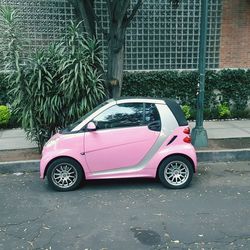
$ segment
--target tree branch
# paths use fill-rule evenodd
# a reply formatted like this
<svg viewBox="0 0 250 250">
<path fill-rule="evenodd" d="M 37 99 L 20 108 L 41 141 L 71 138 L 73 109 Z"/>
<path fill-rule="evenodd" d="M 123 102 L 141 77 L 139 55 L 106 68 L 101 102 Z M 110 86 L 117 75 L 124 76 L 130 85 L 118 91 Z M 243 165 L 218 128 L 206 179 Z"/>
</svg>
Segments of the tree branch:
<svg viewBox="0 0 250 250">
<path fill-rule="evenodd" d="M 130 4 L 130 0 L 126 0 L 122 1 L 122 3 L 120 9 L 121 7 L 121 18 L 123 21 L 124 17 L 126 17 L 127 10 Z"/>
<path fill-rule="evenodd" d="M 138 10 L 142 5 L 143 4 L 143 0 L 138 0 L 138 1 L 134 7 L 129 17 L 127 17 L 125 24 L 125 26 L 128 26 L 129 25 L 136 14 Z"/>
<path fill-rule="evenodd" d="M 89 35 L 94 36 L 96 35 L 95 28 L 95 22 L 93 14 L 92 16 L 93 11 L 92 11 L 94 6 L 92 5 L 94 4 L 93 0 L 69 0 L 70 3 L 74 8 L 78 21 L 79 22 L 83 20 L 85 29 Z"/>
</svg>

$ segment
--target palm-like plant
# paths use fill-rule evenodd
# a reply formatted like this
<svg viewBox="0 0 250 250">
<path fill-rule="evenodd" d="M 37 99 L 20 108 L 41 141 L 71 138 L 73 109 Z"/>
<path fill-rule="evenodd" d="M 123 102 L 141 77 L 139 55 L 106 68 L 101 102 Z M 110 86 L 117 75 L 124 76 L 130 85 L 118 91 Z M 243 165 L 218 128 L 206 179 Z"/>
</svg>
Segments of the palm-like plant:
<svg viewBox="0 0 250 250">
<path fill-rule="evenodd" d="M 22 48 L 19 33 L 18 27 L 17 22 L 18 24 L 17 15 L 17 11 L 8 6 L 0 6 L 0 27 L 4 32 L 5 33 L 1 36 L 8 42 L 3 44 L 7 44 L 7 49 L 3 51 L 4 57 L 4 61 L 7 63 L 6 66 L 7 69 L 12 69 L 17 68 L 19 67 L 20 53 L 22 52 Z"/>
<path fill-rule="evenodd" d="M 100 56 L 100 44 L 95 38 L 91 38 L 86 35 L 82 35 L 79 29 L 79 24 L 75 24 L 71 21 L 66 34 L 59 43 L 54 43 L 47 49 L 41 49 L 24 61 L 20 62 L 20 54 L 21 46 L 14 46 L 15 42 L 12 42 L 8 49 L 9 57 L 6 57 L 7 61 L 15 65 L 14 70 L 9 75 L 9 81 L 12 87 L 11 94 L 15 97 L 14 106 L 16 110 L 22 113 L 22 125 L 30 139 L 37 142 L 40 150 L 45 143 L 56 130 L 77 119 L 93 108 L 101 101 L 105 98 L 105 92 L 102 74 L 103 71 Z M 15 34 L 17 22 L 10 23 L 6 21 L 6 30 L 11 29 Z M 11 15 L 14 20 L 17 13 L 13 10 Z M 2 14 L 2 19 L 7 16 Z M 13 38 L 18 37 L 14 34 Z M 10 27 L 13 23 L 13 29 Z M 13 50 L 16 53 L 12 54 Z M 8 8 L 8 11 L 12 10 Z"/>
</svg>

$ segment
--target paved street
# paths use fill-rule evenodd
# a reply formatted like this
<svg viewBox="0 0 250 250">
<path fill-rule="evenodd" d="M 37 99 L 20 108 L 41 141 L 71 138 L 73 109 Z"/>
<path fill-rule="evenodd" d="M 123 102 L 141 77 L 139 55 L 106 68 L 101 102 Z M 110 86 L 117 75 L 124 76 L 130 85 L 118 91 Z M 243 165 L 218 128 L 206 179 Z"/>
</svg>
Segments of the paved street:
<svg viewBox="0 0 250 250">
<path fill-rule="evenodd" d="M 16 174 L 10 174 L 0 175 L 0 249 L 86 249 L 98 250 L 112 249 L 116 250 L 179 249 L 250 249 L 250 162 L 229 163 L 202 164 L 198 175 L 194 177 L 192 184 L 188 189 L 178 191 L 165 189 L 158 182 L 151 180 L 121 180 L 88 182 L 84 187 L 77 191 L 65 193 L 51 191 L 44 182 L 40 181 L 38 173 Z"/>
</svg>

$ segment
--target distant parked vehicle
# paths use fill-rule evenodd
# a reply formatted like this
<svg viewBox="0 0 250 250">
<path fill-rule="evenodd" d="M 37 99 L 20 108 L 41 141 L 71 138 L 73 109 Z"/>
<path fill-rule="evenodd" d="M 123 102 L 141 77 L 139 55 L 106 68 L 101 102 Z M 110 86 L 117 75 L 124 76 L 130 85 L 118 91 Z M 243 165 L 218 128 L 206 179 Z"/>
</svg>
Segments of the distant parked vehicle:
<svg viewBox="0 0 250 250">
<path fill-rule="evenodd" d="M 168 100 L 141 98 L 122 98 L 118 99 L 111 99 L 103 103 L 74 123 L 53 136 L 44 147 L 40 167 L 40 176 L 43 180 L 47 175 L 49 185 L 53 188 L 59 191 L 69 191 L 78 188 L 83 180 L 122 178 L 146 177 L 153 178 L 158 177 L 164 186 L 171 188 L 184 188 L 188 186 L 192 179 L 193 173 L 197 171 L 197 162 L 195 150 L 191 144 L 190 131 L 188 124 L 180 107 L 175 101 Z"/>
</svg>

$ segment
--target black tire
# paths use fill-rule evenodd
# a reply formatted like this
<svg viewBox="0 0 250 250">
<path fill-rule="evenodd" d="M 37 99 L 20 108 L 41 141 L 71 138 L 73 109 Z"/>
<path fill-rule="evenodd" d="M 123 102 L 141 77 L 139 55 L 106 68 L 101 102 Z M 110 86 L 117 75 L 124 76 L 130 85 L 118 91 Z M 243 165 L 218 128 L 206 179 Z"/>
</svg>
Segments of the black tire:
<svg viewBox="0 0 250 250">
<path fill-rule="evenodd" d="M 80 164 L 76 161 L 70 158 L 64 157 L 57 159 L 51 163 L 48 167 L 47 176 L 49 186 L 55 190 L 60 191 L 71 191 L 76 189 L 79 188 L 84 178 L 84 175 L 83 170 Z"/>
<path fill-rule="evenodd" d="M 180 156 L 176 155 L 178 156 L 171 156 L 163 160 L 159 167 L 158 176 L 161 182 L 165 187 L 173 189 L 179 189 L 186 188 L 190 183 L 192 179 L 193 175 L 193 167 L 190 161 L 184 157 Z"/>
</svg>

